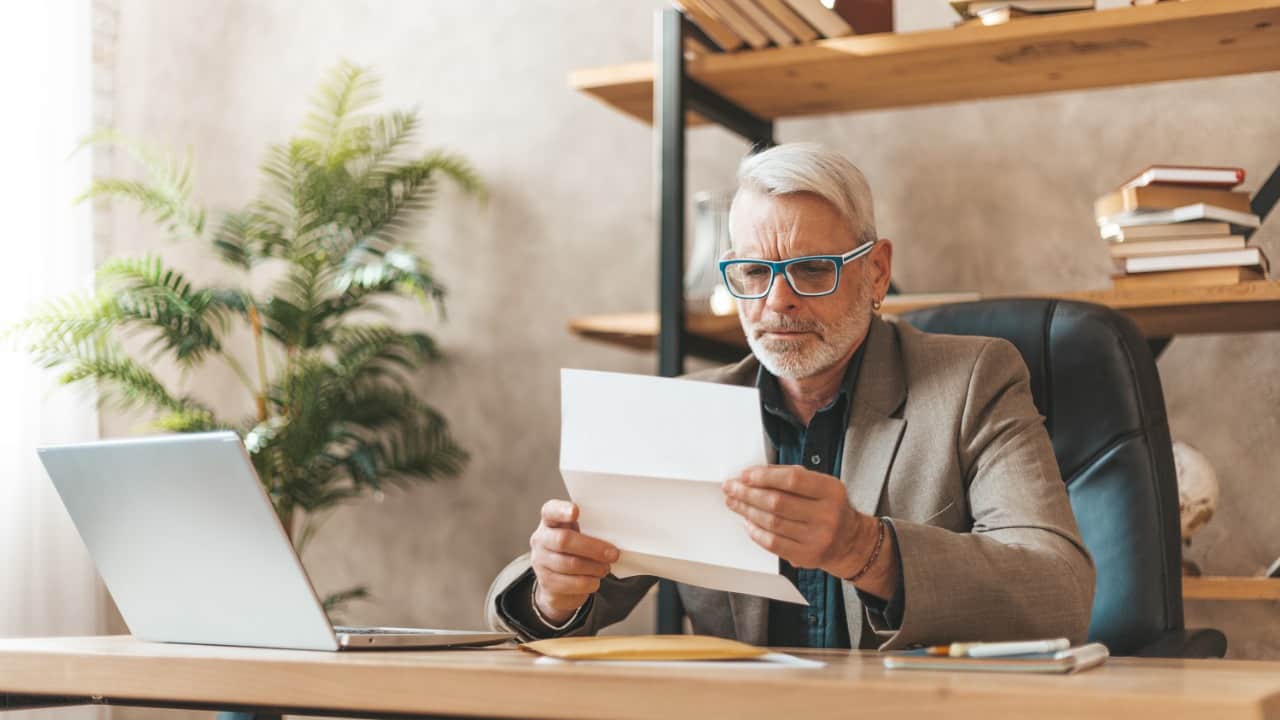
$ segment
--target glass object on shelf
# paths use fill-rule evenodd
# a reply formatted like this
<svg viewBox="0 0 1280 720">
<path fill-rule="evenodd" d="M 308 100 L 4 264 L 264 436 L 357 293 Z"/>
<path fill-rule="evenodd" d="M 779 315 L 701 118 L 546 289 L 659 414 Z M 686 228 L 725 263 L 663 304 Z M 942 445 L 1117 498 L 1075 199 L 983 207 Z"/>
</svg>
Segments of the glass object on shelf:
<svg viewBox="0 0 1280 720">
<path fill-rule="evenodd" d="M 736 305 L 732 297 L 724 287 L 717 266 L 719 259 L 730 247 L 728 212 L 733 192 L 715 192 L 703 191 L 694 194 L 694 228 L 692 248 L 685 275 L 685 287 L 686 307 L 693 312 L 711 312 L 718 315 L 728 315 L 736 312 Z"/>
</svg>

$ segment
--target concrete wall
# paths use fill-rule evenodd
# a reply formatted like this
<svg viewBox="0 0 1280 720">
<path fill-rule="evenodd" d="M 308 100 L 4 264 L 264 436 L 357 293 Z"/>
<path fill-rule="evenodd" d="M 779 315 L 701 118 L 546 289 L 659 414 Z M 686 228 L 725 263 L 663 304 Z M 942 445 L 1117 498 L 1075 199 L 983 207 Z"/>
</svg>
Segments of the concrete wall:
<svg viewBox="0 0 1280 720">
<path fill-rule="evenodd" d="M 580 314 L 652 309 L 657 285 L 652 140 L 649 128 L 567 88 L 570 69 L 648 58 L 654 0 L 356 2 L 120 0 L 115 74 L 117 127 L 126 132 L 194 149 L 199 196 L 211 207 L 235 206 L 250 196 L 263 146 L 286 135 L 304 113 L 304 98 L 324 71 L 342 56 L 378 68 L 391 106 L 418 105 L 426 144 L 461 153 L 472 161 L 493 190 L 487 207 L 446 191 L 422 235 L 423 247 L 450 288 L 448 322 L 407 312 L 399 320 L 428 327 L 439 336 L 452 362 L 423 374 L 422 388 L 447 415 L 474 458 L 462 478 L 357 503 L 333 515 L 304 559 L 321 593 L 361 582 L 371 585 L 375 599 L 352 607 L 348 621 L 473 627 L 481 623 L 483 594 L 496 570 L 525 547 L 542 500 L 564 494 L 557 470 L 558 369 L 565 366 L 651 373 L 654 357 L 577 341 L 564 330 L 568 319 Z M 1280 73 L 780 123 L 780 140 L 821 140 L 845 151 L 864 169 L 875 190 L 881 235 L 895 240 L 895 278 L 908 291 L 1060 292 L 1107 286 L 1108 257 L 1092 223 L 1093 198 L 1151 161 L 1240 165 L 1259 180 L 1280 160 Z M 1190 555 L 1212 574 L 1250 574 L 1280 553 L 1277 412 L 1280 402 L 1280 334 L 1179 338 L 1160 361 L 1175 435 L 1203 450 L 1218 469 L 1224 491 L 1219 515 L 1198 538 Z M 1188 603 L 1188 623 L 1224 628 L 1235 657 L 1280 657 L 1276 603 Z M 202 279 L 218 274 L 197 248 L 169 245 L 130 209 L 116 207 L 99 240 L 109 255 L 159 252 Z M 743 145 L 717 128 L 691 133 L 689 189 L 728 189 Z M 224 371 L 188 377 L 185 387 L 240 413 L 251 409 Z M 914 0 L 900 9 L 905 27 L 928 25 L 947 13 L 943 0 Z M 1280 230 L 1274 221 L 1256 239 L 1280 260 Z M 137 418 L 115 416 L 104 421 L 104 435 L 135 431 Z M 650 628 L 647 609 L 629 627 L 636 632 Z"/>
</svg>

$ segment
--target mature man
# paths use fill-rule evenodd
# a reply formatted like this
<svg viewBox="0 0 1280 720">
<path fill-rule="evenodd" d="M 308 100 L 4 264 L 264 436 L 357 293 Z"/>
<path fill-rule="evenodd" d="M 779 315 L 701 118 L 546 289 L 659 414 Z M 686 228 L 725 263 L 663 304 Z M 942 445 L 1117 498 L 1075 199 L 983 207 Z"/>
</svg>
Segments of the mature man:
<svg viewBox="0 0 1280 720">
<path fill-rule="evenodd" d="M 791 143 L 743 159 L 730 215 L 732 251 L 721 267 L 752 352 L 745 360 L 689 378 L 759 387 L 764 421 L 776 464 L 750 468 L 723 483 L 726 507 L 741 515 L 750 538 L 780 557 L 780 571 L 795 581 L 810 607 L 682 585 L 677 587 L 694 631 L 767 645 L 897 649 L 920 643 L 1066 636 L 1077 642 L 1086 637 L 1094 587 L 1094 568 L 1080 538 L 1045 428 L 1031 398 L 1028 371 L 1014 347 L 1003 340 L 927 334 L 875 314 L 888 290 L 893 246 L 876 234 L 870 190 L 862 173 L 845 158 L 815 145 Z M 619 550 L 578 531 L 576 506 L 561 499 L 546 502 L 528 552 L 499 573 L 486 600 L 490 622 L 527 638 L 592 633 L 627 616 L 656 579 L 640 576 L 621 580 L 608 574 Z"/>
</svg>

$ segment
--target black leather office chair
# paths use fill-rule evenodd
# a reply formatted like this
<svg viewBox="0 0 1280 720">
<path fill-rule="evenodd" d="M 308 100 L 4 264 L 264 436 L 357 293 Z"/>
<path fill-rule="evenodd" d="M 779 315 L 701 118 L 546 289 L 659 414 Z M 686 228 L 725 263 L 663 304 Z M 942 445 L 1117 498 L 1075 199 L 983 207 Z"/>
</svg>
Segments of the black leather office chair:
<svg viewBox="0 0 1280 720">
<path fill-rule="evenodd" d="M 1227 640 L 1219 630 L 1185 630 L 1182 604 L 1180 526 L 1175 469 L 1167 416 L 1156 365 L 1146 341 L 1130 319 L 1104 306 L 1044 299 L 1009 299 L 949 305 L 905 314 L 902 319 L 927 332 L 1000 337 L 1014 343 L 1028 365 L 1035 404 L 1044 417 L 1081 532 L 1096 565 L 1097 579 L 1089 639 L 1106 644 L 1114 655 L 1173 657 L 1223 657 Z"/>
</svg>

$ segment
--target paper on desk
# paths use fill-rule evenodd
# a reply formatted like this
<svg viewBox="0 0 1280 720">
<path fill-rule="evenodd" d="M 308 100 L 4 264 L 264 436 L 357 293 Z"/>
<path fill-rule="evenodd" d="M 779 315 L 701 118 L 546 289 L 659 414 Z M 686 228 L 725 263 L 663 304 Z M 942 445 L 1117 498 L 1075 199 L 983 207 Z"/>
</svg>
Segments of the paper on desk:
<svg viewBox="0 0 1280 720">
<path fill-rule="evenodd" d="M 647 376 L 564 369 L 562 373 L 561 472 L 572 500 L 580 507 L 580 531 L 613 543 L 622 553 L 611 569 L 615 576 L 653 575 L 708 588 L 807 604 L 798 589 L 778 571 L 778 558 L 753 542 L 746 532 L 742 518 L 725 507 L 720 483 L 749 466 L 767 464 L 757 389 Z"/>
<path fill-rule="evenodd" d="M 684 670 L 692 669 L 761 669 L 818 668 L 825 667 L 825 663 L 782 653 L 773 652 L 752 659 L 720 661 L 656 661 L 616 660 L 567 660 L 543 656 L 534 661 L 536 665 L 588 665 L 622 667 L 669 668 Z"/>
</svg>

